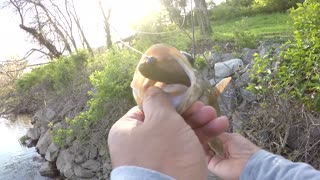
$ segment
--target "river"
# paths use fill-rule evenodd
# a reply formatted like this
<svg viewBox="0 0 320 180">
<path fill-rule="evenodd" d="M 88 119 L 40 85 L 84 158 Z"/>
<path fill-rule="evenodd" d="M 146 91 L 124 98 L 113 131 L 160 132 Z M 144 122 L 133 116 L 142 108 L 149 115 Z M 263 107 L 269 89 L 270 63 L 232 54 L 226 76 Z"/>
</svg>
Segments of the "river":
<svg viewBox="0 0 320 180">
<path fill-rule="evenodd" d="M 42 162 L 44 161 L 42 157 L 37 153 L 35 147 L 28 148 L 20 144 L 19 139 L 22 136 L 26 134 L 27 130 L 31 127 L 30 123 L 31 117 L 23 115 L 15 118 L 8 118 L 13 120 L 4 119 L 0 117 L 0 180 L 50 180 L 50 178 L 44 177 L 40 175 L 38 171 Z"/>
</svg>

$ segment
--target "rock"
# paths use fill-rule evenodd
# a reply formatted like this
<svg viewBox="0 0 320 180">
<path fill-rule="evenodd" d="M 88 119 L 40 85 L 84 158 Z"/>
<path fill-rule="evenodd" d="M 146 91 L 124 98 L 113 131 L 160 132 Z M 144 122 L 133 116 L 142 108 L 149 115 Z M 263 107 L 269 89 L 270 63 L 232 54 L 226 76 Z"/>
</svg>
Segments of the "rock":
<svg viewBox="0 0 320 180">
<path fill-rule="evenodd" d="M 56 116 L 56 114 L 52 109 L 48 108 L 43 108 L 45 109 L 42 109 L 36 112 L 32 120 L 32 121 L 35 125 L 37 127 L 43 127 L 47 128 L 48 123 L 53 122 L 55 121 L 53 121 Z"/>
<path fill-rule="evenodd" d="M 40 175 L 44 176 L 53 177 L 57 176 L 58 174 L 58 170 L 56 168 L 55 164 L 50 162 L 46 162 L 42 164 L 39 171 Z"/>
<path fill-rule="evenodd" d="M 247 117 L 245 112 L 237 111 L 235 111 L 232 115 L 232 130 L 234 133 L 238 133 L 242 131 L 242 125 L 243 121 L 244 121 L 249 117 Z"/>
<path fill-rule="evenodd" d="M 76 165 L 74 167 L 74 172 L 77 177 L 82 178 L 90 178 L 94 176 L 94 173 L 90 170 L 88 170 L 80 166 Z"/>
<path fill-rule="evenodd" d="M 72 164 L 68 162 L 69 163 L 66 163 L 64 167 L 60 171 L 64 177 L 67 177 L 65 178 L 69 179 L 76 174 L 74 173 Z"/>
<path fill-rule="evenodd" d="M 48 148 L 46 154 L 45 153 L 45 158 L 47 161 L 54 162 L 56 161 L 59 153 L 59 149 L 55 144 L 53 141 Z"/>
<path fill-rule="evenodd" d="M 220 107 L 221 114 L 225 115 L 229 117 L 231 117 L 231 111 L 232 113 L 235 107 L 235 103 L 234 101 L 236 92 L 235 91 L 234 87 L 233 82 L 230 82 L 229 84 L 224 91 L 220 96 L 220 98 L 218 98 L 219 107 Z"/>
<path fill-rule="evenodd" d="M 58 169 L 59 170 L 63 169 L 66 164 L 68 163 L 72 163 L 74 159 L 74 155 L 69 152 L 68 150 L 64 149 L 62 150 L 61 150 L 58 156 L 56 163 L 56 165 Z"/>
<path fill-rule="evenodd" d="M 100 169 L 101 163 L 98 161 L 90 159 L 90 160 L 87 161 L 82 164 L 81 163 L 81 167 L 82 167 L 86 169 L 90 170 L 94 172 L 96 172 Z"/>
<path fill-rule="evenodd" d="M 31 139 L 29 139 L 25 141 L 25 145 L 29 148 L 35 146 L 36 145 L 36 141 Z"/>
<path fill-rule="evenodd" d="M 246 49 L 242 56 L 242 59 L 245 65 L 249 64 L 253 61 L 254 57 L 254 54 L 258 52 L 258 50 L 256 49 Z"/>
<path fill-rule="evenodd" d="M 102 169 L 103 171 L 102 170 L 103 174 L 111 173 L 110 172 L 112 171 L 112 167 L 111 162 L 107 162 L 107 161 L 103 163 Z"/>
<path fill-rule="evenodd" d="M 241 88 L 240 91 L 240 93 L 243 99 L 248 102 L 252 102 L 256 100 L 257 100 L 257 99 L 256 95 L 251 92 L 246 90 L 247 89 Z"/>
<path fill-rule="evenodd" d="M 80 140 L 76 139 L 78 140 L 74 140 L 72 143 L 71 147 L 69 148 L 70 152 L 75 153 L 73 154 L 79 153 L 79 149 L 83 149 L 81 148 L 81 144 Z"/>
<path fill-rule="evenodd" d="M 50 130 L 47 130 L 45 134 L 41 136 L 36 146 L 36 149 L 40 152 L 38 153 L 44 156 L 45 155 L 48 148 L 52 141 L 50 137 Z"/>
<path fill-rule="evenodd" d="M 95 159 L 98 155 L 98 148 L 96 147 L 97 146 L 91 145 L 89 149 L 88 156 L 89 159 Z"/>
<path fill-rule="evenodd" d="M 107 146 L 101 146 L 98 148 L 99 154 L 99 156 L 103 157 L 104 156 L 107 154 Z"/>
<path fill-rule="evenodd" d="M 234 59 L 224 62 L 216 63 L 215 66 L 215 77 L 219 78 L 223 78 L 231 76 L 238 70 L 242 68 L 243 68 L 244 65 L 242 60 L 240 59 Z"/>
<path fill-rule="evenodd" d="M 213 54 L 212 52 L 211 59 L 210 57 L 211 62 L 216 63 L 217 62 L 221 62 L 222 60 L 222 52 L 214 52 Z"/>
<path fill-rule="evenodd" d="M 87 154 L 86 156 L 85 152 L 79 152 L 81 153 L 77 153 L 74 160 L 76 162 L 74 163 L 80 164 L 86 161 L 87 159 L 88 161 Z"/>
<path fill-rule="evenodd" d="M 40 137 L 41 133 L 39 128 L 30 128 L 27 133 L 27 137 L 33 140 L 38 140 Z"/>
<path fill-rule="evenodd" d="M 273 55 L 274 52 L 272 51 L 280 47 L 280 44 L 278 43 L 262 43 L 258 48 L 259 56 L 262 57 L 266 57 L 270 55 Z"/>
<path fill-rule="evenodd" d="M 233 54 L 229 53 L 226 53 L 221 56 L 221 61 L 224 62 L 234 59 L 236 59 L 236 58 Z"/>
<path fill-rule="evenodd" d="M 248 71 L 244 73 L 237 79 L 236 79 L 235 83 L 235 87 L 237 88 L 241 88 L 245 87 L 243 88 L 247 87 L 250 82 L 250 74 Z"/>
</svg>

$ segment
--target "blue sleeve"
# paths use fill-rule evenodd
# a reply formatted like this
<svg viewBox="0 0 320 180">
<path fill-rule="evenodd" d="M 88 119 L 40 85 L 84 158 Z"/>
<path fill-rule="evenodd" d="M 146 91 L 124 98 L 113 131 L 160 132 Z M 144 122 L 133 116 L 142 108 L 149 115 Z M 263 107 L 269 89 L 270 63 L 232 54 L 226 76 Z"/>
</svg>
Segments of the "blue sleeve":
<svg viewBox="0 0 320 180">
<path fill-rule="evenodd" d="M 122 166 L 114 169 L 111 173 L 111 180 L 173 180 L 175 179 L 169 176 L 153 170 L 140 167 L 132 166 Z"/>
<path fill-rule="evenodd" d="M 268 152 L 264 150 L 261 150 L 254 154 L 248 162 L 245 168 L 240 177 L 240 180 L 252 180 L 256 179 L 263 180 L 279 180 L 277 179 L 286 180 L 320 180 L 320 171 L 318 171 L 311 166 L 307 164 L 303 163 L 294 163 L 282 157 Z"/>
</svg>

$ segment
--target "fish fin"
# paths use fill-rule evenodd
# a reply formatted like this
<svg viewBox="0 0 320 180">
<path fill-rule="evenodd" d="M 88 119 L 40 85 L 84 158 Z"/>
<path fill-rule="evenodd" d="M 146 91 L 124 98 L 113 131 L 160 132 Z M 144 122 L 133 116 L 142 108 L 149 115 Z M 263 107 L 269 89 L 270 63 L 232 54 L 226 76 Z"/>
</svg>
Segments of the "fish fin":
<svg viewBox="0 0 320 180">
<path fill-rule="evenodd" d="M 219 83 L 215 85 L 214 90 L 217 97 L 221 95 L 224 90 L 231 80 L 232 79 L 231 77 L 227 77 L 227 78 L 222 79 Z"/>
</svg>

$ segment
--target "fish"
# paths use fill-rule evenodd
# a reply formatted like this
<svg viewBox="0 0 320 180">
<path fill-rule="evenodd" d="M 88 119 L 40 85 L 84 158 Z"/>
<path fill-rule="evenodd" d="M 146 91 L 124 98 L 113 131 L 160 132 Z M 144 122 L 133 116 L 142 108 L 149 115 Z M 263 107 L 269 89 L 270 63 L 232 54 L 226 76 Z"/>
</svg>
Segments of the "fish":
<svg viewBox="0 0 320 180">
<path fill-rule="evenodd" d="M 142 56 L 135 70 L 131 84 L 134 99 L 140 108 L 142 108 L 143 98 L 146 91 L 149 87 L 154 86 L 161 88 L 165 92 L 169 94 L 171 102 L 174 106 L 179 114 L 183 114 L 186 110 L 190 108 L 193 103 L 199 100 L 206 104 L 214 107 L 219 117 L 221 113 L 218 102 L 218 98 L 229 83 L 232 78 L 228 77 L 223 79 L 213 87 L 210 84 L 208 80 L 204 78 L 202 74 L 193 67 L 191 57 L 180 51 L 174 47 L 167 44 L 155 44 L 146 50 L 146 51 Z M 208 145 L 213 152 L 219 156 L 223 156 L 224 151 L 222 142 L 217 136 L 209 141 Z"/>
</svg>

